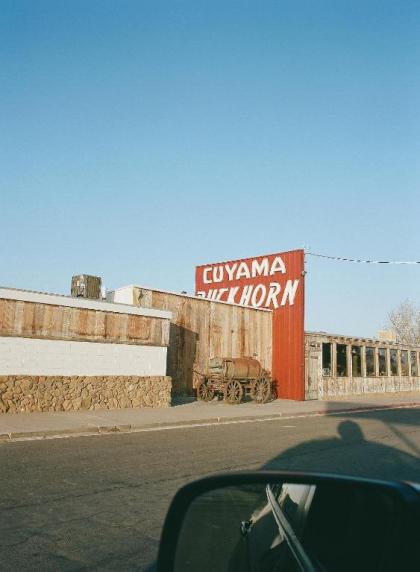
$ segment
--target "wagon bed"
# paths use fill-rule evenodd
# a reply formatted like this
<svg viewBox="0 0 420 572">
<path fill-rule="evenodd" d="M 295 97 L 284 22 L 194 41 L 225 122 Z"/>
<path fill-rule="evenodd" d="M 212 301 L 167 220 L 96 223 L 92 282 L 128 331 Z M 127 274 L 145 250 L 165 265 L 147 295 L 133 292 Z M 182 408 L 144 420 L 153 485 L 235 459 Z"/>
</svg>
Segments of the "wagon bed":
<svg viewBox="0 0 420 572">
<path fill-rule="evenodd" d="M 224 401 L 231 404 L 237 404 L 241 402 L 244 396 L 249 396 L 255 403 L 264 403 L 270 400 L 272 396 L 272 390 L 271 377 L 268 371 L 263 369 L 259 361 L 253 358 L 244 357 L 240 358 L 232 358 L 216 357 L 209 360 L 208 370 L 206 374 L 201 374 L 201 379 L 197 386 L 197 399 L 204 401 L 211 401 L 216 396 L 223 396 Z"/>
</svg>

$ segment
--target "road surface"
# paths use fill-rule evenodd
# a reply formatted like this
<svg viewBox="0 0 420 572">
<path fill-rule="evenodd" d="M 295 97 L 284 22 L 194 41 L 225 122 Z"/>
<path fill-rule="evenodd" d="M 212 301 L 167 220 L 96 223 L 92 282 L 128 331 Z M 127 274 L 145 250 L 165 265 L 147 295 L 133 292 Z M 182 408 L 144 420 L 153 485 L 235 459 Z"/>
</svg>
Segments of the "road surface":
<svg viewBox="0 0 420 572">
<path fill-rule="evenodd" d="M 247 469 L 274 468 L 325 471 L 390 479 L 407 479 L 420 481 L 420 409 L 401 409 L 271 421 L 177 429 L 130 434 L 7 443 L 0 444 L 1 481 L 0 506 L 0 570 L 66 570 L 153 570 L 163 518 L 174 492 L 183 484 L 196 478 L 216 472 Z"/>
</svg>

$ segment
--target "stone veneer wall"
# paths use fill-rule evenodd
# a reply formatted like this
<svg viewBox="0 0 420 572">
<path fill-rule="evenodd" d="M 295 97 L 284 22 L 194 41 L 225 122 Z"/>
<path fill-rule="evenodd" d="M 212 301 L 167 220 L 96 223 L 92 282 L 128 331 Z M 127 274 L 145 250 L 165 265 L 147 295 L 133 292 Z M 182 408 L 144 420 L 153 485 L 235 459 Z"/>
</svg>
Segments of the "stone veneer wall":
<svg viewBox="0 0 420 572">
<path fill-rule="evenodd" d="M 379 378 L 349 378 L 345 377 L 335 378 L 325 378 L 322 380 L 323 398 L 328 398 L 340 396 L 347 396 L 361 394 L 388 393 L 420 391 L 420 377 L 392 377 L 388 376 Z"/>
<path fill-rule="evenodd" d="M 0 413 L 11 413 L 43 411 L 99 410 L 110 409 L 146 407 L 168 407 L 171 403 L 171 394 L 172 382 L 170 377 L 166 376 L 157 377 L 121 376 L 43 376 L 21 375 L 0 376 Z"/>
</svg>

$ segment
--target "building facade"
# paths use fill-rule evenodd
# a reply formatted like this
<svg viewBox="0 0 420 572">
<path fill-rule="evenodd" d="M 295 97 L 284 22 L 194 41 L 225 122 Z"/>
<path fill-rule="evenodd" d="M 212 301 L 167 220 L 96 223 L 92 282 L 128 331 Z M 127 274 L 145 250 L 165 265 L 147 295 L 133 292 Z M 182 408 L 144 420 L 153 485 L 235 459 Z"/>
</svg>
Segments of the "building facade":
<svg viewBox="0 0 420 572">
<path fill-rule="evenodd" d="M 379 393 L 409 391 L 420 391 L 419 362 L 420 347 L 401 344 L 393 341 L 336 335 L 320 332 L 305 332 L 305 399 L 321 399 L 367 393 Z"/>
<path fill-rule="evenodd" d="M 212 300 L 131 285 L 114 291 L 109 295 L 113 300 L 148 308 L 152 307 L 171 311 L 172 315 L 168 352 L 168 374 L 173 377 L 173 390 L 175 395 L 185 394 L 192 395 L 199 378 L 194 375 L 194 370 L 205 372 L 209 358 L 217 356 L 226 357 L 257 357 L 265 369 L 271 370 L 273 345 L 272 326 L 273 311 L 257 309 Z M 323 399 L 367 393 L 378 393 L 420 390 L 419 363 L 419 347 L 405 346 L 392 341 L 335 335 L 321 332 L 304 332 L 304 400 Z M 288 355 L 289 367 L 296 367 L 295 361 L 301 357 L 297 351 L 298 358 Z"/>
<path fill-rule="evenodd" d="M 236 357 L 247 356 L 256 357 L 267 371 L 271 369 L 272 344 L 272 313 L 268 310 L 255 309 L 222 302 L 212 301 L 198 297 L 152 289 L 132 285 L 110 292 L 109 299 L 118 302 L 130 303 L 138 307 L 158 309 L 168 311 L 172 314 L 169 337 L 167 372 L 172 379 L 174 395 L 193 395 L 201 373 L 206 372 L 209 358 L 215 356 L 231 356 Z"/>
<path fill-rule="evenodd" d="M 166 311 L 149 309 L 88 299 L 10 289 L 0 288 L 0 413 L 14 413 L 24 411 L 61 411 L 81 409 L 107 409 L 112 408 L 169 405 L 171 401 L 171 380 L 166 374 L 166 369 L 171 313 Z"/>
</svg>

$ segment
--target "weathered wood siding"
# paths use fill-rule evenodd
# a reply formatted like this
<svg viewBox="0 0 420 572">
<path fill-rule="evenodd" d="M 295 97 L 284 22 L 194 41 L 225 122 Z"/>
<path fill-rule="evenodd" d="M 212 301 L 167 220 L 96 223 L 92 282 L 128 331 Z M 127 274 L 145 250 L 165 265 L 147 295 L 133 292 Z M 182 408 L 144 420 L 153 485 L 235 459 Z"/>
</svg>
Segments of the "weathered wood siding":
<svg viewBox="0 0 420 572">
<path fill-rule="evenodd" d="M 420 346 L 408 346 L 384 340 L 350 337 L 308 332 L 305 336 L 305 399 L 325 399 L 342 396 L 348 396 L 369 393 L 381 393 L 411 391 L 420 391 L 420 375 L 400 375 L 390 375 L 389 350 L 395 349 L 400 360 L 401 351 L 414 351 L 416 355 L 418 373 L 420 362 Z M 337 344 L 347 345 L 347 376 L 337 376 L 336 349 Z M 325 375 L 323 371 L 322 356 L 322 343 L 332 344 L 332 361 L 330 375 Z M 351 346 L 357 346 L 361 348 L 361 375 L 357 376 L 352 373 Z M 365 347 L 374 348 L 375 375 L 366 375 L 366 358 Z M 378 351 L 379 347 L 387 350 L 387 375 L 379 375 Z"/>
<path fill-rule="evenodd" d="M 268 311 L 253 309 L 187 296 L 134 287 L 134 303 L 139 306 L 151 308 L 168 310 L 173 313 L 168 351 L 167 375 L 171 376 L 173 381 L 173 390 L 175 394 L 191 394 L 199 378 L 193 371 L 205 372 L 209 358 L 216 356 L 233 357 L 256 356 L 267 370 L 271 371 L 272 341 L 272 313 Z"/>
<path fill-rule="evenodd" d="M 105 342 L 157 346 L 167 346 L 169 342 L 169 320 L 148 316 L 114 313 L 96 310 L 4 299 L 0 299 L 0 336 L 7 336 L 46 339 L 80 341 Z"/>
</svg>

